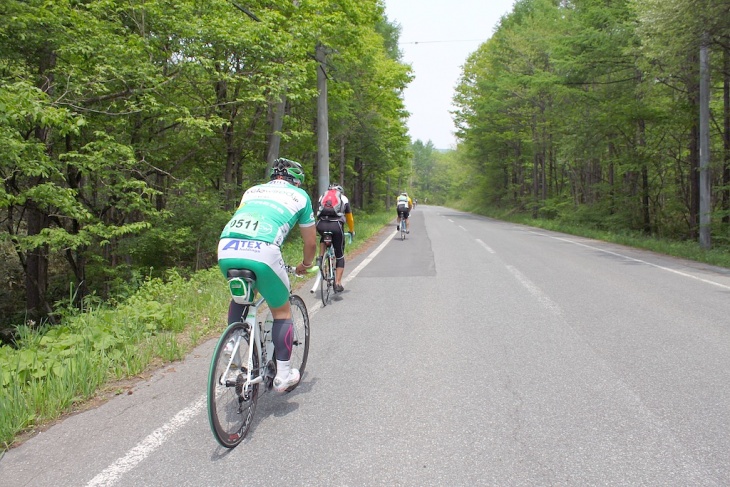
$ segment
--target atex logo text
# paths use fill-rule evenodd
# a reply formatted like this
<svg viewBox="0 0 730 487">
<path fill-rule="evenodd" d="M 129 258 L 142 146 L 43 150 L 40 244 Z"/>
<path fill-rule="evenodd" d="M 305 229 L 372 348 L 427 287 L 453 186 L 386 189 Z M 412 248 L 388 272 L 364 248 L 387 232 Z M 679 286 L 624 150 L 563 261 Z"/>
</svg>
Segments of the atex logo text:
<svg viewBox="0 0 730 487">
<path fill-rule="evenodd" d="M 260 250 L 263 242 L 257 241 L 241 240 L 233 239 L 228 242 L 222 250 L 224 251 L 232 249 L 234 250 L 253 249 Z"/>
</svg>

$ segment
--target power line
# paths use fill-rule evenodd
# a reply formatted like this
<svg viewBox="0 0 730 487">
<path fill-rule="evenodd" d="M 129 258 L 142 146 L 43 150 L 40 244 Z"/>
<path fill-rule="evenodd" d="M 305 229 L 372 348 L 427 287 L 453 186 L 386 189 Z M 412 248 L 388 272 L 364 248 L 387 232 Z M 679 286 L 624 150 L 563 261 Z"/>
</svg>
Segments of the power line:
<svg viewBox="0 0 730 487">
<path fill-rule="evenodd" d="M 447 40 L 425 41 L 402 42 L 398 44 L 419 44 L 440 43 L 447 43 L 470 42 L 485 42 L 485 39 L 468 39 L 466 40 Z"/>
</svg>

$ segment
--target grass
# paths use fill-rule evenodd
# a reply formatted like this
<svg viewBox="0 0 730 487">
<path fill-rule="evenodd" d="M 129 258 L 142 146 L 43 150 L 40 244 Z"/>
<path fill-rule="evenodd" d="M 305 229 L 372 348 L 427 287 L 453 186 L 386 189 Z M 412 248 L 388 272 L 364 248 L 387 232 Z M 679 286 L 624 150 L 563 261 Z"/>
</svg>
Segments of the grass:
<svg viewBox="0 0 730 487">
<path fill-rule="evenodd" d="M 163 364 L 182 359 L 197 345 L 221 332 L 225 323 L 229 299 L 228 288 L 218 268 L 198 272 L 189 279 L 184 279 L 171 270 L 165 280 L 151 278 L 127 301 L 115 307 L 100 306 L 79 314 L 66 316 L 60 325 L 38 329 L 21 326 L 16 348 L 0 346 L 0 455 L 23 438 L 68 413 L 87 407 L 92 400 L 122 391 L 117 382 L 135 378 Z M 394 218 L 391 211 L 372 214 L 355 214 L 356 238 L 346 248 L 347 253 L 355 252 Z M 302 243 L 296 228 L 283 248 L 284 260 L 290 264 L 299 263 L 302 255 Z"/>
</svg>

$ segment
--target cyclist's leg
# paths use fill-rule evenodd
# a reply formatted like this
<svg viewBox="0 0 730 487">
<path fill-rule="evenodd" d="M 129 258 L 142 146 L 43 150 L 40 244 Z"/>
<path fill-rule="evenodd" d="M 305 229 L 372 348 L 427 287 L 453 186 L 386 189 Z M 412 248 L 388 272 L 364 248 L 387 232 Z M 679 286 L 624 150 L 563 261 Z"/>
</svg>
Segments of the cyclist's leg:
<svg viewBox="0 0 730 487">
<path fill-rule="evenodd" d="M 397 216 L 396 231 L 399 231 L 400 227 L 401 217 L 401 212 L 400 207 L 397 206 L 396 209 Z"/>
<path fill-rule="evenodd" d="M 236 303 L 232 298 L 229 304 L 228 317 L 228 323 L 229 325 L 233 323 L 242 321 L 242 316 L 245 309 L 246 305 Z"/>
<path fill-rule="evenodd" d="M 300 373 L 296 370 L 290 370 L 289 359 L 292 343 L 291 337 L 292 331 L 291 307 L 289 301 L 289 294 L 290 284 L 279 246 L 258 242 L 256 246 L 248 245 L 248 241 L 242 241 L 238 244 L 230 239 L 223 239 L 219 245 L 219 265 L 224 273 L 231 268 L 246 268 L 251 270 L 257 275 L 256 288 L 263 297 L 271 310 L 274 321 L 272 327 L 272 339 L 277 357 L 277 376 L 274 381 L 274 388 L 279 391 L 298 383 Z M 283 361 L 279 357 L 286 357 Z"/>
<path fill-rule="evenodd" d="M 288 299 L 288 288 L 289 284 L 288 277 L 281 261 L 280 249 L 276 246 L 263 242 L 240 239 L 228 239 L 220 240 L 218 248 L 218 265 L 223 275 L 227 278 L 227 272 L 232 269 L 248 269 L 254 271 L 257 277 L 257 289 L 262 286 L 273 289 L 268 294 L 275 292 L 280 295 L 284 293 L 285 298 Z M 231 300 L 228 313 L 228 324 L 240 321 L 245 307 Z M 277 272 L 272 268 L 272 264 L 280 268 Z M 261 292 L 262 296 L 268 299 L 265 293 Z M 283 278 L 284 282 L 277 282 Z"/>
<path fill-rule="evenodd" d="M 268 304 L 273 317 L 272 330 L 272 341 L 276 357 L 277 373 L 274 379 L 274 390 L 282 392 L 299 382 L 300 376 L 299 371 L 290 367 L 290 358 L 293 342 L 293 325 L 291 307 L 289 300 L 289 280 L 284 267 L 280 249 L 272 244 L 270 251 L 263 256 L 266 260 L 257 272 L 257 288 Z"/>
<path fill-rule="evenodd" d="M 274 318 L 272 325 L 272 341 L 274 345 L 276 360 L 276 375 L 273 382 L 274 390 L 278 392 L 284 392 L 289 388 L 297 384 L 300 379 L 300 373 L 298 369 L 291 367 L 291 356 L 293 345 L 293 322 L 290 302 L 287 300 L 285 304 L 279 307 L 270 309 Z"/>
<path fill-rule="evenodd" d="M 256 289 L 265 299 L 270 308 L 274 308 L 285 305 L 288 301 L 290 284 L 279 246 L 262 242 L 239 239 L 222 239 L 219 244 L 218 259 L 219 266 L 225 277 L 228 269 L 250 269 L 257 275 Z"/>
<path fill-rule="evenodd" d="M 342 278 L 344 271 L 345 264 L 344 249 L 345 245 L 344 232 L 341 221 L 336 222 L 336 229 L 333 224 L 333 243 L 336 259 L 336 272 L 335 283 L 339 287 L 338 291 L 342 292 Z"/>
</svg>

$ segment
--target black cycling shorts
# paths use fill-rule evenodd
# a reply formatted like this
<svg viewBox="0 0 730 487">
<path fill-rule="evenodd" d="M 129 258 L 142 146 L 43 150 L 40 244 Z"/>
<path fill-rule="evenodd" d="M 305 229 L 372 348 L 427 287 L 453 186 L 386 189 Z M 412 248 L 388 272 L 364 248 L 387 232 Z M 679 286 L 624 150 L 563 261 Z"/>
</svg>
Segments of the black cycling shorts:
<svg viewBox="0 0 730 487">
<path fill-rule="evenodd" d="M 317 231 L 320 235 L 320 243 L 323 242 L 323 232 L 332 232 L 332 243 L 337 260 L 336 267 L 344 267 L 344 248 L 345 244 L 343 226 L 339 220 L 326 220 L 322 219 L 317 222 L 316 227 Z"/>
</svg>

